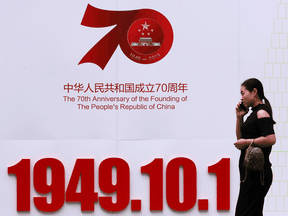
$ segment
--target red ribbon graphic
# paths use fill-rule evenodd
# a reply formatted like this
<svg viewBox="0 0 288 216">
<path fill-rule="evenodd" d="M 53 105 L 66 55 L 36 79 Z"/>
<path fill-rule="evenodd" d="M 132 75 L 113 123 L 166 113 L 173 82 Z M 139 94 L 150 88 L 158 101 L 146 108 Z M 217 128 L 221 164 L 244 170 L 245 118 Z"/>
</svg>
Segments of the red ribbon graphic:
<svg viewBox="0 0 288 216">
<path fill-rule="evenodd" d="M 163 43 L 163 52 L 162 58 L 167 54 L 170 49 L 172 45 L 173 39 L 173 33 L 172 28 L 168 20 L 160 13 L 156 11 L 149 9 L 145 9 L 129 11 L 111 11 L 99 9 L 92 6 L 89 3 L 82 20 L 81 25 L 89 27 L 106 27 L 116 25 L 111 31 L 107 34 L 95 45 L 91 48 L 81 60 L 78 64 L 87 63 L 94 63 L 100 67 L 103 71 L 116 49 L 119 44 L 124 54 L 128 57 L 131 52 L 131 48 L 127 40 L 127 33 L 132 23 L 137 20 L 143 18 L 149 18 L 153 19 L 158 22 L 161 26 L 163 30 L 165 35 L 165 39 Z"/>
</svg>

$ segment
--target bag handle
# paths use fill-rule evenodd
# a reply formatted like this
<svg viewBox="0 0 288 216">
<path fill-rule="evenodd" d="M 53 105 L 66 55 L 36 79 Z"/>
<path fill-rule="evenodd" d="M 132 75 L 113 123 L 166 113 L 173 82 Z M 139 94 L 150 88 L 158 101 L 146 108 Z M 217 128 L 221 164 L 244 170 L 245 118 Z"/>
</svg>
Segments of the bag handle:
<svg viewBox="0 0 288 216">
<path fill-rule="evenodd" d="M 252 139 L 252 140 L 248 146 L 249 147 L 253 146 L 254 142 L 255 139 Z"/>
</svg>

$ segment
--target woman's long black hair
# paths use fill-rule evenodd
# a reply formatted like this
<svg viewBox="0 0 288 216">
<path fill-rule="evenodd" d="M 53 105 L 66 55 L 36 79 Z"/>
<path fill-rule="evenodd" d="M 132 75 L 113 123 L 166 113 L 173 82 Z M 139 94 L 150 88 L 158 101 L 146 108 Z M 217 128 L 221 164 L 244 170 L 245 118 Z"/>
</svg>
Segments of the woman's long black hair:
<svg viewBox="0 0 288 216">
<path fill-rule="evenodd" d="M 265 104 L 269 110 L 270 112 L 271 118 L 273 119 L 272 113 L 272 109 L 269 100 L 264 96 L 264 92 L 262 82 L 255 78 L 251 78 L 246 80 L 241 84 L 241 85 L 245 87 L 249 92 L 252 92 L 255 87 L 257 89 L 257 93 L 261 101 L 264 99 Z"/>
</svg>

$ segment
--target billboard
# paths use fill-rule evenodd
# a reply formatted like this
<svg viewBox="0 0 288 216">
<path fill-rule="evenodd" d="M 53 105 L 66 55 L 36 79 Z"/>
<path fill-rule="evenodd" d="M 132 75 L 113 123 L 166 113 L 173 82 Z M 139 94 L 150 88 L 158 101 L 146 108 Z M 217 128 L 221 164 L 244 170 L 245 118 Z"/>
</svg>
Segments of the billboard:
<svg viewBox="0 0 288 216">
<path fill-rule="evenodd" d="M 256 0 L 252 2 L 247 0 L 189 1 L 132 1 L 128 0 L 96 1 L 24 1 L 1 2 L 0 12 L 1 38 L 0 46 L 1 90 L 0 154 L 1 214 L 10 215 L 43 215 L 48 213 L 58 215 L 108 215 L 116 213 L 122 215 L 176 215 L 181 214 L 234 215 L 239 189 L 239 178 L 238 163 L 240 152 L 232 145 L 236 141 L 235 128 L 236 121 L 235 108 L 240 99 L 240 85 L 247 78 L 255 77 L 262 81 L 266 96 L 272 105 L 277 139 L 270 156 L 273 167 L 273 183 L 265 199 L 264 215 L 286 215 L 288 210 L 288 161 L 288 132 L 287 128 L 288 86 L 288 20 L 286 0 Z"/>
</svg>

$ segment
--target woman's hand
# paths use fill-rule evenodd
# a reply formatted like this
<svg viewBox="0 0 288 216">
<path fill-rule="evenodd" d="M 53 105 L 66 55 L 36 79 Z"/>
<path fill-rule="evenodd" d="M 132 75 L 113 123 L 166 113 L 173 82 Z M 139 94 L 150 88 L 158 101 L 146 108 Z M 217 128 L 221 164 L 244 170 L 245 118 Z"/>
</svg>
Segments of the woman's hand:
<svg viewBox="0 0 288 216">
<path fill-rule="evenodd" d="M 237 140 L 234 144 L 237 149 L 241 150 L 247 147 L 248 147 L 248 146 L 252 141 L 252 139 L 241 139 Z"/>
<path fill-rule="evenodd" d="M 238 103 L 236 107 L 236 112 L 237 118 L 241 118 L 242 117 L 248 113 L 249 110 L 246 106 L 246 110 L 241 109 L 240 107 L 241 101 L 239 102 Z"/>
</svg>

